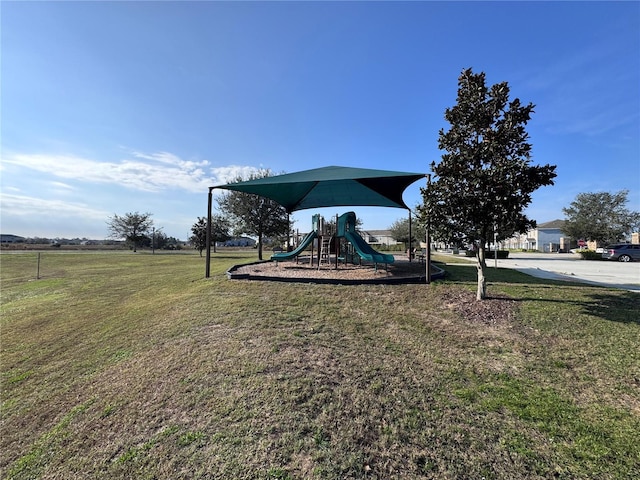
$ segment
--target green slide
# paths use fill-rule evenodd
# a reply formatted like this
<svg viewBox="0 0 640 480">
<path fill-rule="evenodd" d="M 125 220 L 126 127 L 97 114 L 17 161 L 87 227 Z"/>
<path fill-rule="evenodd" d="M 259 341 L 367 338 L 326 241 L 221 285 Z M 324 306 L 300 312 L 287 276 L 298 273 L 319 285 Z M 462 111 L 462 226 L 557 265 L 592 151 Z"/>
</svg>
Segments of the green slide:
<svg viewBox="0 0 640 480">
<path fill-rule="evenodd" d="M 294 250 L 290 252 L 282 252 L 276 253 L 270 257 L 272 261 L 291 260 L 295 258 L 301 254 L 311 243 L 315 239 L 317 235 L 315 229 L 308 234 L 304 238 L 298 247 Z"/>
<path fill-rule="evenodd" d="M 393 255 L 380 253 L 375 250 L 356 232 L 346 231 L 344 234 L 344 238 L 352 244 L 355 250 L 362 259 L 368 261 L 375 263 L 380 263 L 384 264 L 393 263 L 395 259 Z"/>
</svg>

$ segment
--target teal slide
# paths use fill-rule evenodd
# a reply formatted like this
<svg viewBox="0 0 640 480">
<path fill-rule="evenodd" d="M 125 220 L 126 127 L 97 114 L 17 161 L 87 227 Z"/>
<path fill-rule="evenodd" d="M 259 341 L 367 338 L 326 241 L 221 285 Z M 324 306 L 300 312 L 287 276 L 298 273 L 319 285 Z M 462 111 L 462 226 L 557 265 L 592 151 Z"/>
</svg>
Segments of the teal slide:
<svg viewBox="0 0 640 480">
<path fill-rule="evenodd" d="M 295 258 L 301 254 L 313 241 L 317 237 L 315 229 L 309 233 L 302 241 L 298 247 L 294 250 L 290 252 L 282 252 L 276 253 L 270 257 L 272 261 L 291 260 Z"/>
<path fill-rule="evenodd" d="M 380 253 L 373 249 L 358 233 L 347 231 L 344 234 L 344 238 L 352 244 L 355 250 L 362 259 L 375 263 L 382 263 L 384 264 L 393 263 L 395 259 L 393 255 Z"/>
</svg>

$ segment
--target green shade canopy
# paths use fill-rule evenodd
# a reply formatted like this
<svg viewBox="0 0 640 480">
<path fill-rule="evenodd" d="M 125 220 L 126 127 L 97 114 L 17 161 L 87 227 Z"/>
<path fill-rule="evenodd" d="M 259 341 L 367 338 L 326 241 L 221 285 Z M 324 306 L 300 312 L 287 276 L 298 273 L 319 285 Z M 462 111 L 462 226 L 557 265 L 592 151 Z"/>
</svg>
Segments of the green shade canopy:
<svg viewBox="0 0 640 480">
<path fill-rule="evenodd" d="M 294 211 L 315 208 L 337 206 L 374 206 L 404 208 L 408 209 L 402 198 L 403 193 L 408 186 L 427 175 L 426 174 L 332 166 L 235 183 L 212 187 L 259 195 L 273 200 L 281 205 L 290 213 Z"/>
</svg>

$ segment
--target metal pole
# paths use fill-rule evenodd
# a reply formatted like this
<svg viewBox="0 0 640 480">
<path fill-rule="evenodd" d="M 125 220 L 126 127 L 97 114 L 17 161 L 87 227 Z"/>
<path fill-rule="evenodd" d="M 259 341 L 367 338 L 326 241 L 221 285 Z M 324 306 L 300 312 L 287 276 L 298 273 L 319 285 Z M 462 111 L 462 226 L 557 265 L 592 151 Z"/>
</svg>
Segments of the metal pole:
<svg viewBox="0 0 640 480">
<path fill-rule="evenodd" d="M 339 245 L 338 230 L 338 221 L 339 217 L 336 213 L 336 218 L 334 235 L 335 241 L 335 256 L 336 254 L 335 263 L 335 268 L 337 271 L 338 267 Z"/>
<path fill-rule="evenodd" d="M 40 279 L 40 266 L 41 254 L 42 253 L 38 252 L 37 257 L 37 279 Z"/>
<path fill-rule="evenodd" d="M 431 258 L 430 235 L 430 208 L 427 208 L 426 234 L 426 253 L 425 257 L 426 269 L 426 284 L 431 284 Z M 431 190 L 430 189 L 431 183 L 431 174 L 427 174 L 427 191 Z"/>
<path fill-rule="evenodd" d="M 207 220 L 206 239 L 206 250 L 205 273 L 205 278 L 209 278 L 210 274 L 211 242 L 211 234 L 212 230 L 211 226 L 212 216 L 211 212 L 212 210 L 212 191 L 213 187 L 209 187 L 208 198 Z"/>
<path fill-rule="evenodd" d="M 494 226 L 494 268 L 497 269 L 498 265 L 498 255 L 497 236 L 497 232 L 495 224 Z"/>
<path fill-rule="evenodd" d="M 409 252 L 408 250 L 409 262 L 413 261 L 412 260 L 412 218 L 411 211 L 409 208 L 409 238 L 408 242 Z"/>
<path fill-rule="evenodd" d="M 156 253 L 155 252 L 155 227 L 153 227 L 152 230 L 152 254 Z"/>
</svg>

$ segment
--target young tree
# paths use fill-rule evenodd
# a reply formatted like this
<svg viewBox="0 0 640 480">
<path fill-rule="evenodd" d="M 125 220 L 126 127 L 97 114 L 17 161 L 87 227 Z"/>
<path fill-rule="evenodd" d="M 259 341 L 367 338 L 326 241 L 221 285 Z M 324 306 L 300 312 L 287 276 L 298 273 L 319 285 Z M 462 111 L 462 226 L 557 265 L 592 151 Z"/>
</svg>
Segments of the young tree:
<svg viewBox="0 0 640 480">
<path fill-rule="evenodd" d="M 403 218 L 395 221 L 389 228 L 392 236 L 396 241 L 406 243 L 408 244 L 410 235 L 409 230 L 409 218 Z M 416 225 L 412 225 L 411 238 L 412 243 L 417 243 L 417 235 Z"/>
<path fill-rule="evenodd" d="M 420 223 L 428 222 L 434 239 L 457 243 L 464 241 L 474 245 L 477 253 L 478 300 L 486 298 L 485 259 L 486 245 L 496 230 L 499 241 L 505 239 L 517 232 L 522 233 L 535 226 L 535 222 L 524 215 L 523 210 L 531 203 L 531 194 L 541 186 L 552 185 L 556 166 L 531 166 L 531 149 L 525 127 L 534 109 L 533 103 L 523 106 L 517 98 L 509 102 L 510 89 L 506 81 L 487 88 L 484 73 L 474 74 L 470 68 L 463 71 L 458 80 L 457 104 L 445 110 L 445 119 L 452 125 L 448 131 L 439 130 L 438 148 L 445 151 L 440 162 L 430 164 L 435 180 L 426 188 L 421 189 L 424 202 L 419 208 Z"/>
<path fill-rule="evenodd" d="M 229 240 L 230 236 L 229 232 L 230 227 L 227 219 L 220 215 L 212 215 L 211 245 L 215 254 L 216 248 L 216 242 Z M 198 217 L 197 222 L 191 227 L 192 235 L 189 239 L 192 244 L 199 252 L 200 256 L 202 256 L 202 252 L 206 247 L 207 221 L 205 217 Z"/>
<path fill-rule="evenodd" d="M 219 209 L 226 215 L 230 224 L 235 225 L 234 234 L 243 234 L 258 236 L 258 257 L 262 261 L 263 236 L 271 236 L 286 235 L 288 231 L 288 216 L 286 210 L 278 203 L 265 197 L 243 192 L 229 191 L 218 198 Z M 238 182 L 271 176 L 271 172 L 267 170 L 262 170 L 245 179 L 240 177 L 235 180 Z"/>
<path fill-rule="evenodd" d="M 153 248 L 158 250 L 162 249 L 169 250 L 175 250 L 180 248 L 180 241 L 174 237 L 166 235 L 161 229 L 156 229 L 152 234 L 152 239 L 150 239 L 152 247 Z"/>
<path fill-rule="evenodd" d="M 133 251 L 136 252 L 138 244 L 148 237 L 149 231 L 153 226 L 152 213 L 147 213 L 141 214 L 137 212 L 133 213 L 127 213 L 122 216 L 114 215 L 108 219 L 107 223 L 111 238 L 118 239 L 125 239 L 128 245 L 132 245 Z"/>
<path fill-rule="evenodd" d="M 640 212 L 631 211 L 626 208 L 628 191 L 623 190 L 616 193 L 603 192 L 589 193 L 579 193 L 568 208 L 562 209 L 566 217 L 563 232 L 575 240 L 581 239 L 598 242 L 600 244 L 608 244 L 618 242 L 640 227 Z"/>
</svg>

